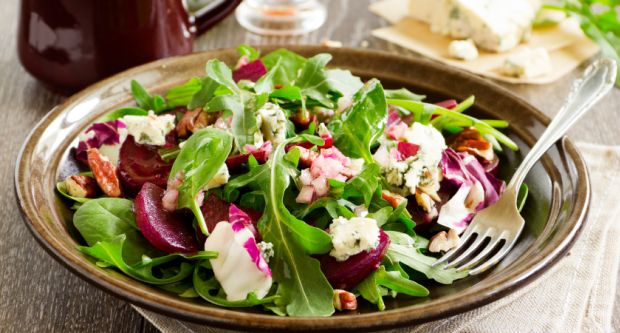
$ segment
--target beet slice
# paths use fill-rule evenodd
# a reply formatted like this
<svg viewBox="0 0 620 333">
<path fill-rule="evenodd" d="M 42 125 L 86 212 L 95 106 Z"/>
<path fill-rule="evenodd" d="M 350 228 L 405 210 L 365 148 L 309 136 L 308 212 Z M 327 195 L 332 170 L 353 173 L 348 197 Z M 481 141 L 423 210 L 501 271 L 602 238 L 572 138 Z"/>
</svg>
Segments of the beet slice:
<svg viewBox="0 0 620 333">
<path fill-rule="evenodd" d="M 219 222 L 224 221 L 229 221 L 229 210 L 230 204 L 227 202 L 220 199 L 214 194 L 209 194 L 205 199 L 201 208 L 202 213 L 206 223 L 207 229 L 211 233 L 215 227 Z"/>
<path fill-rule="evenodd" d="M 390 243 L 389 237 L 384 231 L 380 229 L 379 244 L 375 249 L 367 252 L 365 251 L 350 257 L 344 261 L 338 261 L 333 257 L 327 254 L 318 257 L 323 272 L 330 283 L 334 288 L 339 289 L 350 290 L 358 284 L 372 272 L 380 266 L 381 261 L 387 250 Z"/>
<path fill-rule="evenodd" d="M 135 142 L 133 136 L 128 136 L 120 149 L 118 171 L 119 177 L 125 190 L 131 195 L 135 195 L 142 187 L 147 182 L 152 183 L 162 188 L 166 188 L 169 175 L 173 162 L 166 162 L 161 159 L 156 147 L 148 145 L 142 145 Z"/>
<path fill-rule="evenodd" d="M 268 70 L 262 61 L 259 59 L 242 66 L 234 71 L 232 75 L 235 82 L 242 80 L 249 80 L 255 82 L 259 80 L 262 76 L 266 74 Z"/>
<path fill-rule="evenodd" d="M 135 198 L 135 210 L 136 222 L 143 235 L 156 249 L 169 253 L 193 253 L 198 251 L 200 247 L 195 237 L 194 230 L 191 225 L 191 221 L 185 220 L 177 213 L 172 213 L 163 209 L 162 198 L 164 194 L 164 190 L 154 184 L 148 182 L 143 185 L 141 190 Z"/>
</svg>

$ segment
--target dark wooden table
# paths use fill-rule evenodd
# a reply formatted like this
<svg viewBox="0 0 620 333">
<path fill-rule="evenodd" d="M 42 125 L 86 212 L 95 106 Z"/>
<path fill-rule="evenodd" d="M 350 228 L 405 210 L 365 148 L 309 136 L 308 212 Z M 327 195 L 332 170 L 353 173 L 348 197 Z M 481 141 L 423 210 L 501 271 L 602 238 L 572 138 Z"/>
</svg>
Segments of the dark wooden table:
<svg viewBox="0 0 620 333">
<path fill-rule="evenodd" d="M 13 173 L 18 150 L 29 131 L 46 112 L 62 101 L 61 97 L 52 94 L 30 77 L 19 65 L 16 53 L 17 0 L 1 0 L 0 5 L 2 16 L 0 23 L 0 162 L 0 180 L 4 194 L 0 195 L 0 332 L 152 332 L 156 330 L 126 303 L 99 290 L 78 278 L 62 267 L 39 247 L 22 222 L 13 192 Z M 330 8 L 327 22 L 321 29 L 306 36 L 291 38 L 277 37 L 262 37 L 248 33 L 242 29 L 232 16 L 198 39 L 196 50 L 233 47 L 241 43 L 256 44 L 315 44 L 327 39 L 341 41 L 345 46 L 354 47 L 366 46 L 371 48 L 415 56 L 410 52 L 372 37 L 371 30 L 387 23 L 367 11 L 367 6 L 373 0 L 332 0 L 326 2 Z M 616 89 L 599 104 L 594 112 L 574 128 L 570 135 L 574 140 L 619 145 L 620 137 L 616 133 L 620 127 L 620 90 Z M 571 81 L 579 74 L 578 70 L 556 83 L 544 86 L 504 85 L 552 117 L 565 100 Z M 614 327 L 620 327 L 620 307 L 616 304 L 614 320 Z"/>
</svg>

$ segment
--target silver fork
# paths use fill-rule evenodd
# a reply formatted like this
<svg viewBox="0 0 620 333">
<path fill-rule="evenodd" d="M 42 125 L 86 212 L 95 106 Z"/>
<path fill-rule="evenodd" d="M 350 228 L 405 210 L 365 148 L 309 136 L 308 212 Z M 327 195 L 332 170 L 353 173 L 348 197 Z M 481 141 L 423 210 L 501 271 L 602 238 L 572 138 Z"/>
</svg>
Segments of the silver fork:
<svg viewBox="0 0 620 333">
<path fill-rule="evenodd" d="M 613 88 L 616 76 L 616 62 L 610 59 L 603 58 L 595 62 L 587 68 L 582 78 L 576 81 L 570 94 L 568 100 L 530 151 L 515 172 L 506 189 L 496 203 L 478 212 L 461 237 L 460 245 L 448 252 L 434 263 L 433 267 L 447 261 L 446 268 L 455 267 L 459 270 L 470 269 L 468 274 L 473 275 L 481 273 L 497 263 L 507 254 L 514 245 L 524 226 L 524 221 L 517 208 L 517 193 L 526 175 L 535 164 L 550 147 L 563 136 L 570 127 L 582 116 L 589 111 L 594 104 Z M 497 247 L 502 245 L 493 256 L 484 261 Z M 475 253 L 479 253 L 469 260 L 465 260 Z M 483 242 L 488 238 L 489 240 L 484 247 Z M 452 258 L 455 253 L 460 253 L 456 258 Z"/>
</svg>

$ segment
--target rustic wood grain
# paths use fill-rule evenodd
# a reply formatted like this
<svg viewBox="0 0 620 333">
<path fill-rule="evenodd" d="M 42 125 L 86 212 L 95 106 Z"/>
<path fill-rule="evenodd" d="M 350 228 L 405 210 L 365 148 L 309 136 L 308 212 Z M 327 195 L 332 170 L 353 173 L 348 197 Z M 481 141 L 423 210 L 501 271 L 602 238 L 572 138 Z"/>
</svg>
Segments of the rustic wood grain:
<svg viewBox="0 0 620 333">
<path fill-rule="evenodd" d="M 61 100 L 38 84 L 18 64 L 15 46 L 15 34 L 18 0 L 2 0 L 0 6 L 3 18 L 0 22 L 0 132 L 0 180 L 4 194 L 0 196 L 0 332 L 156 332 L 155 328 L 148 323 L 124 302 L 106 294 L 76 277 L 53 260 L 38 246 L 23 224 L 13 195 L 13 171 L 18 150 L 29 131 L 43 115 Z M 365 44 L 370 48 L 414 56 L 414 53 L 372 37 L 370 30 L 385 25 L 385 21 L 369 13 L 366 6 L 373 0 L 332 0 L 327 2 L 329 9 L 328 21 L 321 29 L 305 36 L 291 38 L 277 37 L 262 37 L 244 31 L 232 16 L 197 40 L 196 50 L 234 47 L 241 43 L 258 44 L 315 44 L 327 39 L 341 41 L 345 46 L 359 47 Z M 570 135 L 575 140 L 609 144 L 620 144 L 620 136 L 615 134 L 619 126 L 620 90 L 616 89 L 606 97 L 588 117 L 574 128 Z M 530 102 L 549 115 L 553 115 L 565 101 L 572 79 L 578 76 L 578 70 L 558 82 L 547 86 L 502 85 Z M 614 327 L 620 327 L 620 306 L 615 306 Z M 620 288 L 616 298 L 620 300 Z"/>
</svg>

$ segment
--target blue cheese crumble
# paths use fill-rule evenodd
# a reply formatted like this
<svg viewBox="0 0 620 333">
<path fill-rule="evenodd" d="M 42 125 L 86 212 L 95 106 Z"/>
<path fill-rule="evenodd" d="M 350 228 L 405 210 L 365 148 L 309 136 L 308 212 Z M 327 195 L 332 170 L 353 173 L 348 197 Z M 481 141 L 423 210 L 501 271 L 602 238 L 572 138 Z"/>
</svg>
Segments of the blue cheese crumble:
<svg viewBox="0 0 620 333">
<path fill-rule="evenodd" d="M 334 219 L 328 230 L 332 240 L 333 248 L 329 254 L 338 261 L 345 261 L 351 256 L 376 248 L 379 244 L 380 231 L 375 219 L 363 217 L 354 217 L 350 219 L 341 217 Z"/>
</svg>

